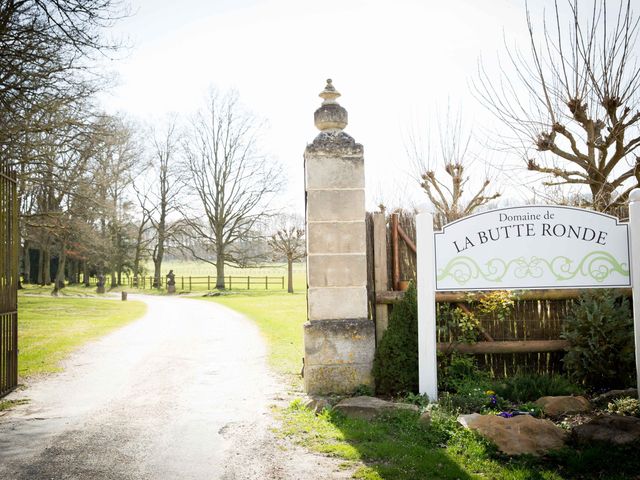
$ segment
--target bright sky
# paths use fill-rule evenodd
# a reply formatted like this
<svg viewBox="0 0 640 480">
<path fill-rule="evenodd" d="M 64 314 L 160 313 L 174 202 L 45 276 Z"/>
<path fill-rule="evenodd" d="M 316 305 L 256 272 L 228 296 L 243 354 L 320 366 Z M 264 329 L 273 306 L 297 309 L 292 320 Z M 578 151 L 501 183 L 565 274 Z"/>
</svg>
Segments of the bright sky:
<svg viewBox="0 0 640 480">
<path fill-rule="evenodd" d="M 117 32 L 129 38 L 133 46 L 126 59 L 112 63 L 120 82 L 104 100 L 109 111 L 120 111 L 149 123 L 171 111 L 187 115 L 200 106 L 209 85 L 238 90 L 242 103 L 258 116 L 267 120 L 269 127 L 263 139 L 270 154 L 285 165 L 289 184 L 281 199 L 301 213 L 304 205 L 303 149 L 318 133 L 313 124 L 313 112 L 321 104 L 318 95 L 328 77 L 342 94 L 339 102 L 350 112 L 347 132 L 364 145 L 368 208 L 374 208 L 382 199 L 390 206 L 424 203 L 426 196 L 419 187 L 405 151 L 408 133 L 435 122 L 435 112 L 445 110 L 448 104 L 462 111 L 464 123 L 476 133 L 489 122 L 488 115 L 471 95 L 469 83 L 474 77 L 480 55 L 490 69 L 503 45 L 503 35 L 511 41 L 526 42 L 524 0 L 458 0 L 444 1 L 422 0 L 371 1 L 361 0 L 325 0 L 316 2 L 289 0 L 131 0 L 134 15 L 119 24 Z M 493 159 L 496 154 L 488 150 L 478 154 Z"/>
</svg>

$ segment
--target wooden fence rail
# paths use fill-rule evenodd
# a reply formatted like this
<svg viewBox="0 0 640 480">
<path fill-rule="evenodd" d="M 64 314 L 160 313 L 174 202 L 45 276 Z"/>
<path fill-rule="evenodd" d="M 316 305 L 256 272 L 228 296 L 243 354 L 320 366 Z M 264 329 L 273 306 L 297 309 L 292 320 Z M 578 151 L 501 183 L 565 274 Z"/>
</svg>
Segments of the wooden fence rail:
<svg viewBox="0 0 640 480">
<path fill-rule="evenodd" d="M 285 289 L 285 276 L 225 276 L 225 288 L 231 290 L 272 289 Z M 206 286 L 206 290 L 210 290 L 215 289 L 216 283 L 216 276 L 175 276 L 175 281 L 176 287 L 184 291 L 191 291 L 195 288 L 199 289 Z M 130 288 L 146 289 L 161 288 L 166 288 L 166 277 L 161 277 L 158 287 L 154 287 L 154 276 L 147 276 L 131 277 L 126 278 L 123 284 Z M 105 280 L 105 287 L 115 287 L 114 283 L 113 285 L 109 276 Z M 97 285 L 97 278 L 94 276 L 89 278 L 89 285 Z"/>
</svg>

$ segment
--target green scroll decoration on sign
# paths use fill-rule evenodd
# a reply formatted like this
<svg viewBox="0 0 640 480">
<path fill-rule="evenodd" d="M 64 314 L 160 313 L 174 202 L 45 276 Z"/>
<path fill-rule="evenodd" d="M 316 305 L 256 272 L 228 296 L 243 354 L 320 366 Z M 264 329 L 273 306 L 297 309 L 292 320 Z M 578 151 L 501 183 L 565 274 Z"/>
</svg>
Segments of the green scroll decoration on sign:
<svg viewBox="0 0 640 480">
<path fill-rule="evenodd" d="M 593 251 L 586 255 L 574 268 L 575 262 L 566 256 L 557 256 L 550 260 L 535 256 L 528 260 L 522 256 L 508 261 L 498 258 L 491 259 L 485 263 L 483 268 L 473 259 L 467 256 L 456 257 L 449 261 L 445 268 L 438 272 L 437 280 L 441 281 L 450 277 L 459 285 L 463 286 L 471 280 L 481 277 L 490 282 L 500 283 L 512 268 L 513 274 L 518 279 L 542 277 L 546 271 L 550 272 L 557 281 L 568 281 L 579 275 L 590 278 L 599 283 L 603 282 L 614 272 L 624 276 L 629 276 L 629 269 L 626 263 L 620 263 L 610 253 L 603 251 Z"/>
</svg>

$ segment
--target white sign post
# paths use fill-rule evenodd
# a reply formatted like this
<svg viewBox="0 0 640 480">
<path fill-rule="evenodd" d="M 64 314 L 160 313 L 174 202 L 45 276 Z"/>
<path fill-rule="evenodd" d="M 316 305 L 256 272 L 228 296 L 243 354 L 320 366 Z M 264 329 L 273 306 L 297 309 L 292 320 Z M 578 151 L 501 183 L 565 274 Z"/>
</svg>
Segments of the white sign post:
<svg viewBox="0 0 640 480">
<path fill-rule="evenodd" d="M 630 232 L 631 262 L 632 297 L 633 305 L 635 344 L 636 370 L 638 391 L 640 397 L 640 263 L 640 189 L 634 189 L 629 196 L 629 220 Z"/>
<path fill-rule="evenodd" d="M 437 357 L 436 346 L 437 342 L 436 331 L 435 282 L 434 272 L 435 268 L 433 255 L 426 252 L 434 252 L 433 215 L 423 210 L 416 215 L 416 230 L 417 252 L 425 252 L 425 254 L 417 254 L 417 279 L 419 287 L 417 292 L 418 312 L 419 387 L 420 394 L 426 394 L 432 402 L 437 401 Z"/>
<path fill-rule="evenodd" d="M 433 233 L 432 216 L 427 213 L 419 213 L 416 218 L 418 261 L 418 296 L 420 392 L 429 396 L 432 401 L 437 400 L 437 384 L 435 298 L 435 291 L 504 290 L 513 289 L 622 288 L 640 285 L 640 268 L 636 268 L 632 278 L 630 257 L 640 262 L 640 188 L 630 194 L 630 225 L 619 223 L 617 218 L 597 212 L 570 207 L 548 206 L 527 206 L 499 209 L 472 215 L 446 225 L 441 232 Z M 638 353 L 640 345 L 640 287 L 633 290 L 636 348 Z M 637 367 L 640 372 L 640 358 L 637 353 Z"/>
</svg>

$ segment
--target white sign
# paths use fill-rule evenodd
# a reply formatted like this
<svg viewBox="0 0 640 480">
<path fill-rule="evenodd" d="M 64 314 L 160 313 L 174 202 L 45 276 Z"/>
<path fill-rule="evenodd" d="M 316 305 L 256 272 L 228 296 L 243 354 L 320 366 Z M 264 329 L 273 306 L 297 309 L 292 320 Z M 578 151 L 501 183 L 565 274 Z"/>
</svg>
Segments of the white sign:
<svg viewBox="0 0 640 480">
<path fill-rule="evenodd" d="M 437 348 L 435 291 L 468 290 L 616 287 L 632 287 L 636 354 L 637 380 L 640 385 L 640 267 L 640 189 L 634 189 L 629 196 L 629 224 L 620 224 L 615 217 L 591 211 L 568 207 L 540 206 L 527 206 L 494 210 L 467 217 L 445 226 L 442 232 L 433 233 L 433 216 L 427 212 L 420 212 L 416 218 L 417 250 L 419 385 L 420 393 L 427 394 L 432 401 L 437 401 Z M 631 258 L 636 258 L 634 269 Z"/>
<path fill-rule="evenodd" d="M 523 206 L 489 211 L 464 218 L 446 225 L 441 232 L 435 232 L 435 289 L 439 291 L 570 288 L 631 287 L 628 225 L 619 223 L 615 217 L 592 211 L 569 207 L 543 206 Z"/>
</svg>

